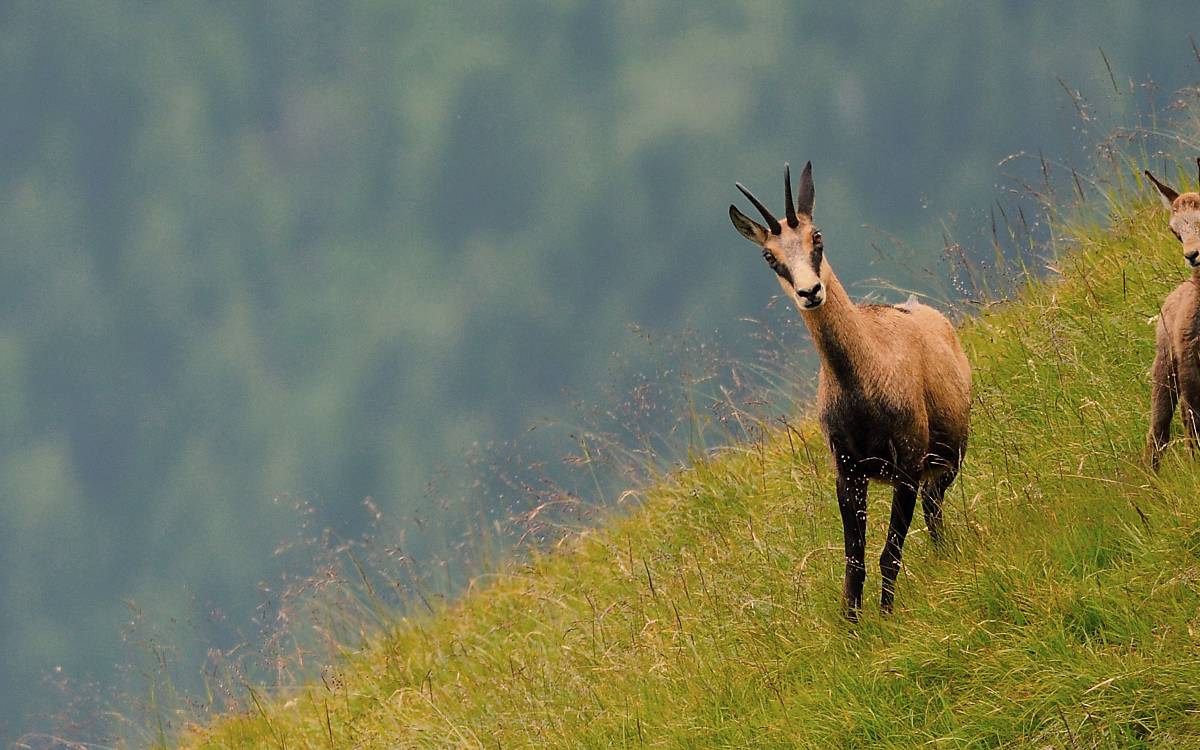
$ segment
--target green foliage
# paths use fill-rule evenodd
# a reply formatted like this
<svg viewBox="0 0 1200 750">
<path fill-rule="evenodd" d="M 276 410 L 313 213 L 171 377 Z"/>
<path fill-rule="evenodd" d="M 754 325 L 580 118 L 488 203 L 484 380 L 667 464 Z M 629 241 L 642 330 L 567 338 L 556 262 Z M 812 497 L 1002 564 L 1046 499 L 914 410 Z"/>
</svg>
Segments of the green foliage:
<svg viewBox="0 0 1200 750">
<path fill-rule="evenodd" d="M 919 522 L 910 537 L 893 617 L 868 611 L 857 626 L 839 616 L 841 542 L 829 468 L 813 425 L 714 455 L 646 491 L 645 507 L 574 539 L 569 549 L 509 566 L 437 614 L 401 617 L 385 636 L 337 661 L 336 678 L 290 691 L 192 730 L 182 744 L 188 748 L 309 747 L 915 747 L 1180 747 L 1200 744 L 1200 661 L 1196 659 L 1200 472 L 1183 444 L 1171 448 L 1159 476 L 1141 466 L 1155 304 L 1187 274 L 1158 206 L 1144 205 L 1077 232 L 1050 279 L 1029 281 L 1018 301 L 989 308 L 961 329 L 974 368 L 975 402 L 970 457 L 948 500 L 949 551 L 934 551 Z M 869 546 L 878 551 L 886 527 L 885 493 L 871 493 Z"/>
</svg>

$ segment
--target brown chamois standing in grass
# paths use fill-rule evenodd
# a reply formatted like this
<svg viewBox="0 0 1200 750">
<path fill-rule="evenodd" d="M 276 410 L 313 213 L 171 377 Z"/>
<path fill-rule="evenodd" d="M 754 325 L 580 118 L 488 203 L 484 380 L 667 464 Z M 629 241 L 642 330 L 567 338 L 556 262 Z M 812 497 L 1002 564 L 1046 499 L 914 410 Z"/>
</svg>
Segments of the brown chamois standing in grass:
<svg viewBox="0 0 1200 750">
<path fill-rule="evenodd" d="M 1153 176 L 1148 170 L 1144 174 L 1152 181 L 1170 214 L 1169 227 L 1182 244 L 1183 255 L 1192 270 L 1191 278 L 1174 289 L 1163 302 L 1156 328 L 1156 354 L 1151 373 L 1152 389 L 1150 425 L 1145 456 L 1151 467 L 1157 469 L 1163 451 L 1169 441 L 1171 422 L 1178 403 L 1189 442 L 1194 451 L 1200 442 L 1198 423 L 1200 416 L 1200 195 L 1196 192 L 1179 193 Z"/>
<path fill-rule="evenodd" d="M 763 227 L 731 205 L 728 214 L 739 233 L 759 246 L 785 293 L 794 301 L 821 357 L 817 401 L 820 424 L 828 442 L 837 471 L 837 496 L 844 529 L 845 573 L 842 604 L 847 617 L 856 621 L 863 597 L 868 480 L 879 480 L 894 486 L 889 530 L 880 560 L 882 580 L 881 610 L 891 612 L 902 552 L 919 488 L 926 524 L 934 544 L 941 543 L 943 495 L 955 478 L 967 446 L 971 396 L 970 367 L 950 322 L 936 310 L 914 301 L 897 306 L 853 303 L 825 259 L 822 235 L 812 222 L 814 191 L 810 161 L 803 170 L 797 203 L 794 207 L 789 172 L 785 164 L 786 224 L 781 224 L 743 185 L 736 185 L 764 217 L 768 226 Z"/>
</svg>

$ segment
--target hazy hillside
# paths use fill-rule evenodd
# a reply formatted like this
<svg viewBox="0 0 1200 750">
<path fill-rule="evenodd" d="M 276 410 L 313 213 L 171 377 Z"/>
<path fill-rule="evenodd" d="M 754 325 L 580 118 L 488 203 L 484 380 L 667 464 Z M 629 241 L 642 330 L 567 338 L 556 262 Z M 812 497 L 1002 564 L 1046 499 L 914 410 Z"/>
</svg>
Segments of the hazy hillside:
<svg viewBox="0 0 1200 750">
<path fill-rule="evenodd" d="M 189 732 L 186 747 L 814 747 L 1185 747 L 1200 744 L 1200 472 L 1182 445 L 1173 447 L 1158 477 L 1140 466 L 1154 336 L 1148 322 L 1164 294 L 1188 275 L 1159 207 L 1129 179 L 1108 226 L 1087 226 L 1060 237 L 1049 277 L 1028 279 L 1016 301 L 987 307 L 961 329 L 975 372 L 974 429 L 969 459 L 946 509 L 954 551 L 935 555 L 918 519 L 909 543 L 894 617 L 869 612 L 856 627 L 839 617 L 840 529 L 822 442 L 809 423 L 794 432 L 770 430 L 761 442 L 735 445 L 644 491 L 643 507 L 534 560 L 481 577 L 461 602 L 392 623 L 386 636 L 351 652 L 307 687 L 244 701 L 244 709 Z M 877 554 L 887 520 L 883 492 L 871 495 L 868 561 Z M 877 591 L 878 573 L 870 567 L 867 588 Z"/>
<path fill-rule="evenodd" d="M 751 2 L 713 6 L 580 0 L 527 4 L 396 3 L 388 0 L 124 3 L 0 2 L 0 190 L 0 634 L 0 740 L 49 725 L 65 694 L 144 692 L 137 659 L 145 642 L 190 679 L 212 650 L 257 642 L 280 578 L 312 565 L 300 537 L 361 534 L 372 521 L 365 497 L 401 528 L 405 555 L 458 562 L 456 544 L 522 503 L 492 469 L 489 445 L 528 441 L 514 472 L 539 463 L 550 473 L 569 440 L 544 424 L 573 424 L 611 409 L 614 399 L 661 369 L 686 369 L 670 343 L 679 336 L 749 362 L 760 347 L 746 316 L 785 328 L 794 316 L 768 301 L 777 289 L 725 217 L 735 178 L 778 200 L 781 161 L 815 159 L 821 220 L 841 274 L 861 292 L 872 275 L 931 291 L 943 280 L 943 225 L 974 259 L 990 255 L 987 212 L 1008 174 L 1035 179 L 1037 159 L 1003 160 L 1021 150 L 1088 167 L 1098 135 L 1174 105 L 1174 91 L 1195 81 L 1191 0 L 1158 3 L 1152 12 L 1119 0 L 1089 4 L 906 2 L 883 11 L 866 4 Z M 571 487 L 592 500 L 624 488 L 610 473 Z M 653 402 L 667 424 L 687 412 L 656 396 Z"/>
</svg>

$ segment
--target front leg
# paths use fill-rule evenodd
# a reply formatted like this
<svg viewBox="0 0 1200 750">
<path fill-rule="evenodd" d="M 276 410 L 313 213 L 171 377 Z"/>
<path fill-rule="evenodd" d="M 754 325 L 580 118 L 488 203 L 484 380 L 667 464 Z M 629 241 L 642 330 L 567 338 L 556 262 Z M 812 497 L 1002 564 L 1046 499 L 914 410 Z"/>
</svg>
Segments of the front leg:
<svg viewBox="0 0 1200 750">
<path fill-rule="evenodd" d="M 912 519 L 917 492 L 916 485 L 901 481 L 895 485 L 888 535 L 880 559 L 880 567 L 882 579 L 881 609 L 885 614 L 892 611 L 895 583 L 900 568 L 903 545 Z"/>
<path fill-rule="evenodd" d="M 1161 346 L 1156 356 L 1151 373 L 1151 386 L 1152 390 L 1150 424 L 1145 453 L 1145 461 L 1156 471 L 1161 457 L 1170 437 L 1170 427 L 1178 399 L 1178 382 L 1169 353 L 1162 350 Z M 1183 414 L 1185 427 L 1188 423 L 1187 408 Z"/>
<path fill-rule="evenodd" d="M 866 478 L 839 471 L 837 482 L 838 502 L 843 524 L 845 556 L 845 574 L 842 601 L 843 611 L 852 622 L 856 622 L 862 601 L 862 594 L 865 578 L 865 546 L 867 491 L 868 482 Z"/>
</svg>

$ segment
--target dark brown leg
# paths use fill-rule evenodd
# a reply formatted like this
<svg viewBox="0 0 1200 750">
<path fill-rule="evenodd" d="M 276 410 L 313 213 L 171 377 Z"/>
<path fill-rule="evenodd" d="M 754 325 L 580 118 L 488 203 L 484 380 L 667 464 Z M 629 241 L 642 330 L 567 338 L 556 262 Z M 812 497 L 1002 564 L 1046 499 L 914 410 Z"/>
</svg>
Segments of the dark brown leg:
<svg viewBox="0 0 1200 750">
<path fill-rule="evenodd" d="M 948 467 L 941 473 L 929 479 L 922 485 L 921 492 L 922 506 L 926 524 L 932 542 L 936 547 L 940 547 L 943 541 L 942 526 L 942 504 L 945 492 L 957 476 L 957 467 Z"/>
<path fill-rule="evenodd" d="M 1177 380 L 1169 359 L 1160 352 L 1154 362 L 1151 378 L 1152 389 L 1150 426 L 1145 453 L 1145 459 L 1152 469 L 1157 470 L 1161 456 L 1170 438 L 1170 425 L 1178 400 L 1178 387 Z M 1186 413 L 1184 419 L 1186 425 L 1188 421 Z"/>
<path fill-rule="evenodd" d="M 843 523 L 845 556 L 845 573 L 842 604 L 844 612 L 850 620 L 856 622 L 862 601 L 862 594 L 865 577 L 865 547 L 867 492 L 868 481 L 864 478 L 839 473 L 837 484 L 838 501 Z"/>
<path fill-rule="evenodd" d="M 915 485 L 907 483 L 899 483 L 895 486 L 888 534 L 880 560 L 880 567 L 882 578 L 881 610 L 886 613 L 891 612 L 894 596 L 895 581 L 900 568 L 903 545 L 909 528 L 914 510 L 917 492 Z"/>
<path fill-rule="evenodd" d="M 1186 397 L 1180 400 L 1180 411 L 1185 430 L 1188 440 L 1189 447 L 1194 454 L 1200 445 L 1200 412 L 1190 402 Z"/>
</svg>

